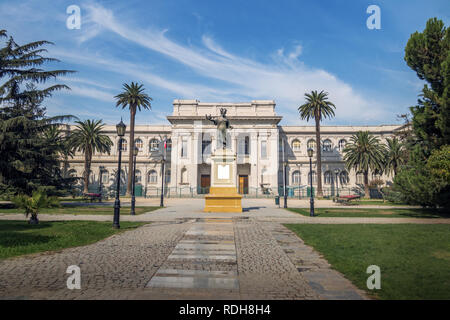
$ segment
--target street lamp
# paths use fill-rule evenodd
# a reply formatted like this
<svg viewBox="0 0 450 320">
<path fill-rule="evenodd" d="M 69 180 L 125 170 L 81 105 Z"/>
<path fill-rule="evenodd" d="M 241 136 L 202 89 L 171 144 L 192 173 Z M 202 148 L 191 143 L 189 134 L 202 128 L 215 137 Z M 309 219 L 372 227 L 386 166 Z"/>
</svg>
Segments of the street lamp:
<svg viewBox="0 0 450 320">
<path fill-rule="evenodd" d="M 104 165 L 99 167 L 100 173 L 99 181 L 100 179 L 99 183 L 99 187 L 100 201 L 102 200 L 102 176 L 105 169 Z"/>
<path fill-rule="evenodd" d="M 283 164 L 284 170 L 284 182 L 285 180 L 284 187 L 284 208 L 287 208 L 287 187 L 286 189 L 287 182 L 287 178 L 286 174 L 287 170 L 287 166 L 288 162 L 285 160 Z"/>
<path fill-rule="evenodd" d="M 161 158 L 161 166 L 162 175 L 161 173 L 162 178 L 161 185 L 161 192 L 160 203 L 160 207 L 164 207 L 164 192 L 165 174 L 165 161 L 167 145 L 167 139 L 165 136 L 163 147 Z"/>
<path fill-rule="evenodd" d="M 336 196 L 339 197 L 338 182 L 338 176 L 340 171 L 337 167 L 334 171 L 336 178 Z"/>
<path fill-rule="evenodd" d="M 312 169 L 312 165 L 313 149 L 311 148 L 310 147 L 307 151 L 308 156 L 310 160 L 310 216 L 313 217 L 314 215 L 314 204 L 313 187 L 313 180 Z"/>
<path fill-rule="evenodd" d="M 132 195 L 131 204 L 130 215 L 135 215 L 135 188 L 136 170 L 136 158 L 138 154 L 139 150 L 136 146 L 133 151 L 134 160 L 133 164 L 133 168 L 132 187 Z"/>
<path fill-rule="evenodd" d="M 119 147 L 118 145 L 119 150 L 118 167 L 117 182 L 117 186 L 116 197 L 114 205 L 114 211 L 113 228 L 119 229 L 120 227 L 119 221 L 120 219 L 120 185 L 121 167 L 122 145 L 122 138 L 125 134 L 126 128 L 126 126 L 121 119 L 120 123 L 116 125 L 116 130 L 119 137 Z"/>
</svg>

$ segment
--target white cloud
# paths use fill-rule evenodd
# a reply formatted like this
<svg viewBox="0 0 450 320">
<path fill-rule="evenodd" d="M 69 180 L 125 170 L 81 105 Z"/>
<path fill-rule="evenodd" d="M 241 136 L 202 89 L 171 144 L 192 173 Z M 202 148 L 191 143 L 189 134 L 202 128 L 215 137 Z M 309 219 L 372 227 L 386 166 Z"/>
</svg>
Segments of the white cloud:
<svg viewBox="0 0 450 320">
<path fill-rule="evenodd" d="M 191 97 L 201 99 L 212 98 L 216 95 L 233 98 L 230 92 L 234 92 L 234 98 L 267 99 L 275 99 L 278 104 L 280 113 L 292 119 L 293 114 L 298 119 L 296 108 L 304 101 L 304 93 L 313 90 L 324 90 L 330 93 L 330 100 L 336 104 L 337 109 L 336 117 L 346 121 L 353 120 L 360 122 L 382 120 L 389 113 L 385 106 L 364 97 L 354 90 L 351 86 L 325 70 L 310 68 L 297 61 L 302 52 L 302 45 L 297 45 L 285 55 L 284 50 L 280 49 L 277 53 L 287 58 L 280 62 L 272 64 L 265 64 L 229 53 L 217 44 L 208 35 L 201 38 L 205 48 L 199 48 L 184 46 L 167 38 L 164 31 L 149 29 L 143 30 L 130 27 L 131 23 L 116 18 L 113 12 L 97 4 L 91 4 L 87 6 L 91 21 L 95 22 L 100 28 L 114 33 L 120 37 L 163 55 L 189 67 L 198 74 L 203 77 L 221 80 L 229 84 L 228 88 L 225 84 L 219 88 L 208 88 L 203 85 L 196 86 L 191 83 L 189 86 L 162 78 L 154 74 L 143 72 L 137 73 L 145 80 L 163 87 L 173 92 L 186 96 L 190 93 L 196 93 Z"/>
</svg>

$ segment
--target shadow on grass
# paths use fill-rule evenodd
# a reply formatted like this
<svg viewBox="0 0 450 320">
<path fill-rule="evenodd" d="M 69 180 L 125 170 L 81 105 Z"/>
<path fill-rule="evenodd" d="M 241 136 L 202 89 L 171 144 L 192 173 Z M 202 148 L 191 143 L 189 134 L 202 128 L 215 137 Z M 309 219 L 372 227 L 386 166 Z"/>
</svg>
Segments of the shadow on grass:
<svg viewBox="0 0 450 320">
<path fill-rule="evenodd" d="M 55 236 L 50 236 L 38 234 L 34 234 L 26 231 L 40 230 L 45 229 L 51 227 L 51 223 L 41 223 L 37 225 L 31 225 L 26 221 L 0 221 L 0 231 L 2 235 L 0 238 L 0 247 L 6 248 L 13 247 L 23 246 L 27 246 L 31 244 L 36 245 L 47 243 L 55 239 Z"/>
</svg>

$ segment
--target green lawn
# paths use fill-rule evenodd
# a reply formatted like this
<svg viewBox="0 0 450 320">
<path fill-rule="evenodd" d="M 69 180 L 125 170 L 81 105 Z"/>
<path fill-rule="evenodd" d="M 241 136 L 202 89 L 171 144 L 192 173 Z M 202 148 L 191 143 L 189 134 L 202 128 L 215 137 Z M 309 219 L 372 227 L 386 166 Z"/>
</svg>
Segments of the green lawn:
<svg viewBox="0 0 450 320">
<path fill-rule="evenodd" d="M 121 229 L 112 229 L 112 222 L 74 221 L 41 222 L 37 225 L 30 225 L 25 221 L 10 221 L 0 220 L 0 259 L 39 252 L 59 250 L 64 248 L 87 245 L 98 241 L 114 234 L 133 229 L 146 223 L 137 222 L 120 222 Z"/>
<path fill-rule="evenodd" d="M 377 199 L 359 199 L 361 200 L 356 200 L 352 201 L 352 204 L 359 205 L 370 205 L 389 206 L 408 206 L 407 204 L 401 203 L 396 203 L 388 201 L 385 201 Z"/>
<path fill-rule="evenodd" d="M 286 226 L 302 238 L 306 244 L 311 246 L 324 255 L 328 262 L 360 288 L 381 299 L 450 299 L 450 225 L 415 225 L 411 224 L 389 225 L 370 225 L 366 224 L 352 225 L 309 225 L 291 224 Z M 365 271 L 369 265 L 378 265 L 381 270 L 381 290 L 367 290 L 366 282 L 369 275 Z"/>
<path fill-rule="evenodd" d="M 384 209 L 360 208 L 343 207 L 341 208 L 315 208 L 315 216 L 320 217 L 381 217 L 404 218 L 450 218 L 448 212 L 441 211 L 437 209 L 419 208 L 412 208 L 392 209 L 388 208 Z M 301 214 L 305 216 L 309 216 L 309 208 L 288 208 L 290 211 Z"/>
<path fill-rule="evenodd" d="M 113 215 L 114 209 L 112 205 L 105 206 L 91 205 L 64 205 L 60 207 L 49 208 L 45 208 L 41 209 L 40 213 L 49 214 L 69 214 L 78 215 L 83 214 L 106 215 Z M 141 207 L 136 207 L 135 210 L 136 215 L 142 214 L 148 212 L 156 210 L 162 207 L 157 206 L 143 206 Z M 0 206 L 0 213 L 24 213 L 24 211 L 20 209 L 8 207 L 7 208 Z M 122 207 L 120 211 L 120 215 L 130 215 L 130 207 Z"/>
</svg>

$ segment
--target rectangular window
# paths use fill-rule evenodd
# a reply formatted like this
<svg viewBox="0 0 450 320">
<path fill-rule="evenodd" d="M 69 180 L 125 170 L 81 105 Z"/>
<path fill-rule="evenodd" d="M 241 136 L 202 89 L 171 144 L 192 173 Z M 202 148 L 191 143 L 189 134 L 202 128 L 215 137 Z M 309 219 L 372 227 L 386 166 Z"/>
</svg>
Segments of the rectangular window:
<svg viewBox="0 0 450 320">
<path fill-rule="evenodd" d="M 182 158 L 186 158 L 187 156 L 187 141 L 186 139 L 182 139 L 181 148 L 181 156 Z"/>
<path fill-rule="evenodd" d="M 211 153 L 211 140 L 202 140 L 202 154 L 205 155 L 210 155 Z"/>
<path fill-rule="evenodd" d="M 267 159 L 267 141 L 261 141 L 261 158 L 265 159 L 266 157 Z"/>
</svg>

